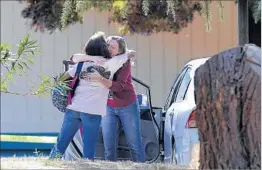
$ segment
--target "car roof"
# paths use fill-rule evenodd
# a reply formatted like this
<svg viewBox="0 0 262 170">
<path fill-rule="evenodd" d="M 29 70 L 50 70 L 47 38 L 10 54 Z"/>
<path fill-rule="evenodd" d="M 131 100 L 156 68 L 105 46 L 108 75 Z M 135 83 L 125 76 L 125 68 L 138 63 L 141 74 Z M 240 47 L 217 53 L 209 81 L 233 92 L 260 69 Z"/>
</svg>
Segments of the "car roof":
<svg viewBox="0 0 262 170">
<path fill-rule="evenodd" d="M 195 59 L 188 62 L 185 66 L 191 65 L 189 66 L 191 66 L 193 70 L 197 69 L 197 68 L 205 63 L 210 57 L 204 57 L 206 58 Z"/>
</svg>

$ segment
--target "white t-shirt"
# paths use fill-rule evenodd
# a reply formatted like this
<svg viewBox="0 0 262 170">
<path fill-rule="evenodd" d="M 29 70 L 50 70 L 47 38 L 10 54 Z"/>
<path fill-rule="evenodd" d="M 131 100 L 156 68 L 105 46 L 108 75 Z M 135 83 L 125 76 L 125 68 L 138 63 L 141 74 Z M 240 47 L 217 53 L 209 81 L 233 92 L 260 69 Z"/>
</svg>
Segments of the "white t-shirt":
<svg viewBox="0 0 262 170">
<path fill-rule="evenodd" d="M 82 69 L 79 75 L 79 83 L 75 91 L 74 96 L 72 99 L 72 104 L 67 106 L 67 108 L 72 110 L 90 114 L 100 115 L 104 115 L 106 111 L 107 100 L 108 98 L 109 89 L 100 83 L 96 82 L 90 82 L 84 79 L 85 75 L 85 74 L 90 73 L 94 69 L 99 72 L 102 76 L 108 79 L 112 79 L 116 71 L 123 66 L 123 65 L 128 59 L 128 58 L 127 54 L 123 54 L 114 57 L 108 60 L 102 65 L 96 65 L 92 62 L 84 62 L 83 65 Z M 74 77 L 76 72 L 77 66 L 77 64 L 73 66 L 67 71 L 71 77 Z"/>
</svg>

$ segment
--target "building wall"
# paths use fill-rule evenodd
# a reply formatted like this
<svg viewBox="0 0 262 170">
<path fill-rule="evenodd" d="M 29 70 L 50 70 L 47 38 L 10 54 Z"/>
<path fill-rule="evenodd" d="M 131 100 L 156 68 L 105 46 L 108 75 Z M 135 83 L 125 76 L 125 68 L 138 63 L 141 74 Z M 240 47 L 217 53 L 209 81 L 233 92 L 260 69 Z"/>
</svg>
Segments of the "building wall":
<svg viewBox="0 0 262 170">
<path fill-rule="evenodd" d="M 151 86 L 152 93 L 153 105 L 161 107 L 164 103 L 172 83 L 179 71 L 185 63 L 193 59 L 209 56 L 223 50 L 237 45 L 237 8 L 233 2 L 225 1 L 225 13 L 226 17 L 223 22 L 220 21 L 218 10 L 215 3 L 212 4 L 212 32 L 205 32 L 204 19 L 197 14 L 192 24 L 191 24 L 177 35 L 170 33 L 160 33 L 149 36 L 137 35 L 130 35 L 124 36 L 129 48 L 137 50 L 137 55 L 134 61 L 134 65 L 132 69 L 132 74 Z M 19 40 L 23 39 L 26 33 L 30 33 L 30 38 L 36 40 L 40 46 L 42 53 L 37 56 L 35 64 L 31 66 L 31 69 L 26 77 L 16 77 L 16 84 L 11 86 L 10 89 L 20 92 L 25 92 L 29 90 L 28 84 L 33 81 L 36 81 L 38 75 L 43 74 L 50 76 L 63 71 L 62 60 L 67 59 L 74 53 L 81 52 L 84 44 L 89 37 L 97 31 L 104 31 L 107 35 L 118 34 L 117 25 L 108 23 L 109 12 L 104 12 L 90 11 L 86 13 L 83 24 L 76 24 L 69 27 L 64 33 L 56 32 L 52 34 L 35 32 L 31 30 L 27 20 L 22 18 L 20 12 L 25 5 L 14 1 L 1 1 L 1 43 L 9 43 L 12 51 L 15 52 Z M 52 105 L 50 97 L 44 98 L 14 96 L 1 94 L 1 132 L 57 132 L 61 124 L 63 114 L 58 112 Z M 136 87 L 137 92 L 141 92 L 142 88 Z M 1 73 L 6 72 L 2 66 Z"/>
</svg>

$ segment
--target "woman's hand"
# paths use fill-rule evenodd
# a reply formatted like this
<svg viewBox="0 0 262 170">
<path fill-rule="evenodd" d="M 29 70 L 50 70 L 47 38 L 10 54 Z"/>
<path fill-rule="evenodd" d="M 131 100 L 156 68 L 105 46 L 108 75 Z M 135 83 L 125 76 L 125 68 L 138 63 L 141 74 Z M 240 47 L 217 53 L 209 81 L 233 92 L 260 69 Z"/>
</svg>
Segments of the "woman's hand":
<svg viewBox="0 0 262 170">
<path fill-rule="evenodd" d="M 96 71 L 93 73 L 88 73 L 86 79 L 87 81 L 94 82 L 100 82 L 101 81 L 103 77 Z"/>
<path fill-rule="evenodd" d="M 110 88 L 112 85 L 112 81 L 108 79 L 107 79 L 102 76 L 96 71 L 93 73 L 88 73 L 86 78 L 85 79 L 90 82 L 98 82 L 105 86 L 106 88 Z"/>
<path fill-rule="evenodd" d="M 128 50 L 127 53 L 129 59 L 134 58 L 132 57 L 136 57 L 135 56 L 136 51 L 132 50 Z"/>
</svg>

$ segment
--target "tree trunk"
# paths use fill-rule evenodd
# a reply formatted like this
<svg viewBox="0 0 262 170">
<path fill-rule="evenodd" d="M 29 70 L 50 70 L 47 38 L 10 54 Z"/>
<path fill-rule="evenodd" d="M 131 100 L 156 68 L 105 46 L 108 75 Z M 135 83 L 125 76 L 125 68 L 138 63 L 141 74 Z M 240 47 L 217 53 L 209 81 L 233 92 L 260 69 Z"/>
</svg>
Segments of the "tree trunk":
<svg viewBox="0 0 262 170">
<path fill-rule="evenodd" d="M 200 169 L 223 169 L 227 168 L 240 169 L 260 169 L 261 165 L 261 77 L 261 63 L 260 48 L 253 45 L 247 45 L 230 49 L 213 56 L 203 65 L 196 70 L 195 77 L 195 92 L 197 109 L 196 110 L 196 119 L 200 140 Z"/>
</svg>

